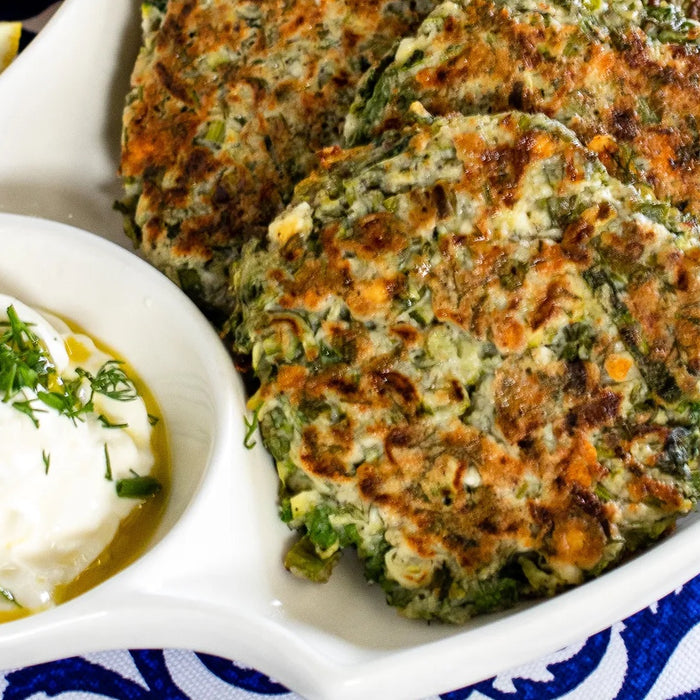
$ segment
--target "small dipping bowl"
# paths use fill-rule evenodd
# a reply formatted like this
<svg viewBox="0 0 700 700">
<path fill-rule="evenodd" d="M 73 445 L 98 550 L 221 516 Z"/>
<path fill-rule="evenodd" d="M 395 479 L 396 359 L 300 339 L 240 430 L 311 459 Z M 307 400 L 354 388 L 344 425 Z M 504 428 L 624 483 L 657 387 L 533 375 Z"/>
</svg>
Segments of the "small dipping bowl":
<svg viewBox="0 0 700 700">
<path fill-rule="evenodd" d="M 72 323 L 127 362 L 154 397 L 167 434 L 171 461 L 171 477 L 164 511 L 157 527 L 146 543 L 138 543 L 139 555 L 132 564 L 88 591 L 52 609 L 0 625 L 0 657 L 5 668 L 96 649 L 141 643 L 149 618 L 163 608 L 162 592 L 170 602 L 195 579 L 194 590 L 201 592 L 211 572 L 209 557 L 223 565 L 221 538 L 229 539 L 230 531 L 223 533 L 211 489 L 223 496 L 230 485 L 233 443 L 243 441 L 240 386 L 231 360 L 217 334 L 192 302 L 168 279 L 136 255 L 100 237 L 66 225 L 35 218 L 2 214 L 0 220 L 0 291 L 36 308 L 47 310 Z M 168 629 L 161 618 L 153 629 Z"/>
</svg>

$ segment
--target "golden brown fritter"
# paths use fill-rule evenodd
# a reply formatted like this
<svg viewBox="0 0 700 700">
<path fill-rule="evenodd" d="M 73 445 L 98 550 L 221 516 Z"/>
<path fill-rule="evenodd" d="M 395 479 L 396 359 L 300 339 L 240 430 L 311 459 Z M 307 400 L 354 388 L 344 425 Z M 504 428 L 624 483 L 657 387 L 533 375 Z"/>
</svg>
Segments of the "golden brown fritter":
<svg viewBox="0 0 700 700">
<path fill-rule="evenodd" d="M 571 128 L 587 146 L 597 153 L 613 177 L 650 186 L 657 197 L 691 213 L 700 214 L 700 48 L 697 44 L 700 27 L 678 16 L 666 17 L 674 8 L 664 3 L 640 5 L 632 17 L 622 19 L 611 2 L 608 14 L 590 12 L 571 4 L 486 0 L 443 3 L 423 24 L 417 33 L 402 40 L 392 58 L 368 74 L 345 126 L 348 143 L 359 143 L 401 123 L 407 106 L 417 99 L 432 114 L 467 113 L 492 113 L 507 109 L 546 114 Z"/>
<path fill-rule="evenodd" d="M 697 225 L 614 179 L 568 129 L 541 115 L 453 116 L 433 120 L 415 104 L 412 113 L 425 123 L 386 135 L 374 145 L 326 152 L 321 169 L 298 185 L 292 205 L 272 223 L 266 243 L 248 246 L 234 268 L 233 287 L 238 299 L 237 350 L 250 356 L 260 387 L 250 403 L 280 473 L 282 517 L 304 535 L 287 557 L 287 567 L 317 581 L 325 579 L 343 547 L 356 546 L 370 579 L 380 582 L 390 602 L 409 616 L 460 622 L 477 613 L 510 605 L 522 596 L 547 595 L 590 578 L 669 530 L 698 498 L 700 251 Z"/>
<path fill-rule="evenodd" d="M 338 141 L 345 114 L 361 74 L 390 48 L 397 38 L 414 28 L 435 4 L 429 0 L 386 0 L 370 3 L 353 0 L 267 0 L 263 2 L 172 0 L 166 3 L 144 5 L 144 43 L 133 72 L 132 88 L 124 115 L 121 173 L 128 193 L 121 206 L 128 213 L 128 228 L 147 258 L 178 282 L 199 304 L 217 316 L 228 308 L 226 285 L 228 260 L 237 256 L 242 241 L 262 236 L 270 220 L 287 203 L 295 183 L 312 169 L 315 150 Z"/>
</svg>

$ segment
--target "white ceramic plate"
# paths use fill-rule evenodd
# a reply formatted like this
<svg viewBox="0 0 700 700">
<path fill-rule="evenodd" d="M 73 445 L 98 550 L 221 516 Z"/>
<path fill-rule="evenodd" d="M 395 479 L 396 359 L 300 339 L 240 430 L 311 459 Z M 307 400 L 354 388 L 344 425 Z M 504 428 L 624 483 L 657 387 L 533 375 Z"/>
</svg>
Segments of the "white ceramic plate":
<svg viewBox="0 0 700 700">
<path fill-rule="evenodd" d="M 0 211 L 37 215 L 88 229 L 100 237 L 41 221 L 7 217 L 0 218 L 0 288 L 71 316 L 120 351 L 125 352 L 155 390 L 178 440 L 182 430 L 183 454 L 197 454 L 196 460 L 176 457 L 173 499 L 155 543 L 138 562 L 92 591 L 52 611 L 0 627 L 0 667 L 6 668 L 104 648 L 181 647 L 218 654 L 268 673 L 304 696 L 323 698 L 416 698 L 457 688 L 578 641 L 645 606 L 694 576 L 700 569 L 698 517 L 687 518 L 675 535 L 648 553 L 595 581 L 558 598 L 456 628 L 405 621 L 385 605 L 380 590 L 366 585 L 352 556 L 347 556 L 329 584 L 319 587 L 294 580 L 280 564 L 289 534 L 276 516 L 276 482 L 271 463 L 259 445 L 251 452 L 243 448 L 243 394 L 227 360 L 202 318 L 172 285 L 134 255 L 102 241 L 101 236 L 129 249 L 111 202 L 121 193 L 115 174 L 118 155 L 121 106 L 139 40 L 138 0 L 66 0 L 51 23 L 0 78 Z M 179 352 L 186 361 L 183 376 L 174 370 Z M 212 457 L 206 471 L 201 460 L 205 453 Z"/>
</svg>

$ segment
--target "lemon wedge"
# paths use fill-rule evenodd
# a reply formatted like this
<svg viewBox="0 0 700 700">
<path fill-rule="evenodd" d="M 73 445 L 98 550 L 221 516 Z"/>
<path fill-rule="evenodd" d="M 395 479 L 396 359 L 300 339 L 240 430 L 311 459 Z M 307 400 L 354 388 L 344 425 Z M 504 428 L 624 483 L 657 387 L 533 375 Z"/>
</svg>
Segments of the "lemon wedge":
<svg viewBox="0 0 700 700">
<path fill-rule="evenodd" d="M 12 61 L 18 53 L 22 26 L 20 22 L 0 22 L 0 72 L 6 68 Z"/>
</svg>

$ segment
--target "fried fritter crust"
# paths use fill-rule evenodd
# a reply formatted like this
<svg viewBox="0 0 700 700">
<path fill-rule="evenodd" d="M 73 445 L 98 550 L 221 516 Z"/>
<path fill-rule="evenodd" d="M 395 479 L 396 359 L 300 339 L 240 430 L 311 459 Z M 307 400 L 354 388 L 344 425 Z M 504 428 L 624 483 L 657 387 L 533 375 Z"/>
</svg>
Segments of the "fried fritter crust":
<svg viewBox="0 0 700 700">
<path fill-rule="evenodd" d="M 184 287 L 199 304 L 211 311 L 224 311 L 229 304 L 226 293 L 227 261 L 236 256 L 243 241 L 262 236 L 268 223 L 290 198 L 294 184 L 312 169 L 315 150 L 338 141 L 344 117 L 361 74 L 390 48 L 397 38 L 414 28 L 434 5 L 430 0 L 385 0 L 370 3 L 353 0 L 267 0 L 263 2 L 170 0 L 162 11 L 147 3 L 144 12 L 144 44 L 133 72 L 131 93 L 124 113 L 123 142 L 120 170 L 128 192 L 122 206 L 131 218 L 127 225 L 146 256 Z"/>
<path fill-rule="evenodd" d="M 371 578 L 382 583 L 389 601 L 409 616 L 461 621 L 476 613 L 512 604 L 519 596 L 546 595 L 589 578 L 670 529 L 696 500 L 700 255 L 696 224 L 610 177 L 596 158 L 559 124 L 539 115 L 458 116 L 433 120 L 414 105 L 425 125 L 386 135 L 373 146 L 327 151 L 320 170 L 298 185 L 292 206 L 271 224 L 268 242 L 259 249 L 248 247 L 234 269 L 233 287 L 238 297 L 237 350 L 250 355 L 261 387 L 250 403 L 280 472 L 283 517 L 305 535 L 288 562 L 290 568 L 319 579 L 323 570 L 308 561 L 332 562 L 339 548 L 355 544 Z"/>
<path fill-rule="evenodd" d="M 361 88 L 345 128 L 348 144 L 359 143 L 400 124 L 408 105 L 417 99 L 432 114 L 465 113 L 491 113 L 509 109 L 545 114 L 571 128 L 585 145 L 597 153 L 611 174 L 624 181 L 642 183 L 651 188 L 657 197 L 691 213 L 700 215 L 700 55 L 698 26 L 690 23 L 683 33 L 662 28 L 649 17 L 636 19 L 643 27 L 582 11 L 566 13 L 556 1 L 531 10 L 533 3 L 466 0 L 460 3 L 445 2 L 425 21 L 417 34 L 402 41 L 393 58 L 370 73 Z"/>
</svg>

